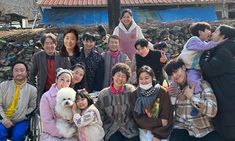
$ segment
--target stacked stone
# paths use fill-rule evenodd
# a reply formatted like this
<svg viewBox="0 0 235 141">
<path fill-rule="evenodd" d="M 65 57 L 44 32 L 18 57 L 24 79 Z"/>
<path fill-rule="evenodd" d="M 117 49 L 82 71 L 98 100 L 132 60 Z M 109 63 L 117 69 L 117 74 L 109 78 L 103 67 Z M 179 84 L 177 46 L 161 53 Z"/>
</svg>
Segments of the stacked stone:
<svg viewBox="0 0 235 141">
<path fill-rule="evenodd" d="M 38 42 L 43 34 L 46 33 L 51 32 L 57 35 L 57 39 L 58 43 L 57 46 L 57 50 L 59 50 L 63 43 L 63 34 L 66 29 L 71 27 L 49 27 L 42 30 L 37 29 L 28 31 L 23 31 L 18 34 L 15 34 L 11 36 L 1 37 L 0 42 L 0 82 L 7 79 L 11 79 L 11 64 L 18 60 L 26 62 L 31 69 L 32 63 L 32 57 L 34 53 L 42 49 L 38 46 Z M 183 46 L 190 37 L 189 33 L 188 28 L 192 22 L 188 21 L 181 21 L 177 22 L 163 24 L 159 23 L 151 23 L 139 24 L 142 29 L 145 37 L 154 44 L 164 40 L 167 44 L 168 52 L 173 56 L 177 56 L 180 52 L 182 50 Z M 79 34 L 79 38 L 81 38 L 83 33 L 87 32 L 95 33 L 97 40 L 97 47 L 102 43 L 96 31 L 98 26 L 82 27 L 77 26 L 72 28 L 77 28 Z M 223 22 L 210 23 L 214 26 L 217 26 L 221 24 L 225 24 L 235 26 L 235 21 L 227 21 Z M 79 46 L 81 46 L 81 42 L 79 40 Z"/>
<path fill-rule="evenodd" d="M 26 41 L 19 41 L 11 42 L 13 41 L 0 40 L 0 50 L 1 54 L 0 59 L 0 82 L 7 79 L 11 79 L 11 65 L 16 61 L 20 61 L 18 60 L 25 62 L 30 68 L 32 65 L 32 55 L 39 50 L 36 47 L 35 49 L 34 43 L 35 41 L 31 39 L 32 40 Z"/>
</svg>

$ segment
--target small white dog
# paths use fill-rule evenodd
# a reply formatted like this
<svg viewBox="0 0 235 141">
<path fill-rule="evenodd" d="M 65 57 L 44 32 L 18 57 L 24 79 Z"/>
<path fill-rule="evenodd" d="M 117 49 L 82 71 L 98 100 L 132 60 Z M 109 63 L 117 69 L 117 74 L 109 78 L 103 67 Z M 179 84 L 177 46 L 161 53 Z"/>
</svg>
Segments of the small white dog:
<svg viewBox="0 0 235 141">
<path fill-rule="evenodd" d="M 63 137 L 67 138 L 71 138 L 74 134 L 76 132 L 76 128 L 75 128 L 74 124 L 71 123 L 73 116 L 72 109 L 72 105 L 73 105 L 75 101 L 76 93 L 73 89 L 68 87 L 69 88 L 61 88 L 57 93 L 56 99 L 56 103 L 55 110 L 59 117 L 56 121 L 56 126 L 58 129 L 60 134 L 64 136 Z"/>
</svg>

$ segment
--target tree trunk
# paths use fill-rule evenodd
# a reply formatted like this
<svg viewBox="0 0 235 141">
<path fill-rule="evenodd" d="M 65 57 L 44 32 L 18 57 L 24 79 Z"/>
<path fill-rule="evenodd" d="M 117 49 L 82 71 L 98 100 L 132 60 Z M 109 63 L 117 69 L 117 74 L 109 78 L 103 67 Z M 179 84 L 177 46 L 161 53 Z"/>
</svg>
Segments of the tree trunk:
<svg viewBox="0 0 235 141">
<path fill-rule="evenodd" d="M 114 29 L 118 24 L 119 23 L 120 11 L 120 0 L 108 0 L 108 11 L 109 27 L 109 33 L 112 33 Z"/>
</svg>

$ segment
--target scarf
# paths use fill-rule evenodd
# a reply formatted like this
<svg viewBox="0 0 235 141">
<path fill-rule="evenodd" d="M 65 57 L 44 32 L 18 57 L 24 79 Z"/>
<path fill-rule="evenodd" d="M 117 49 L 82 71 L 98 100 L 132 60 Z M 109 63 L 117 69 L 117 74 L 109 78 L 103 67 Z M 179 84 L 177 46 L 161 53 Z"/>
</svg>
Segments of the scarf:
<svg viewBox="0 0 235 141">
<path fill-rule="evenodd" d="M 132 17 L 132 21 L 129 28 L 127 29 L 121 21 L 119 23 L 118 27 L 122 29 L 125 33 L 129 33 L 133 31 L 138 25 L 136 23 Z"/>
<path fill-rule="evenodd" d="M 119 94 L 123 92 L 124 90 L 124 86 L 123 86 L 120 88 L 118 90 L 113 87 L 114 84 L 112 82 L 110 85 L 110 92 L 114 94 Z"/>
<path fill-rule="evenodd" d="M 120 51 L 118 50 L 116 51 L 110 51 L 111 55 L 112 58 L 116 58 L 120 53 Z"/>
<path fill-rule="evenodd" d="M 5 113 L 5 115 L 6 115 L 8 119 L 12 119 L 12 117 L 13 117 L 16 110 L 20 95 L 20 88 L 21 86 L 16 84 L 16 88 L 15 93 L 11 102 L 11 103 Z"/>
<path fill-rule="evenodd" d="M 134 111 L 138 113 L 139 114 L 144 114 L 145 112 L 144 113 L 144 108 L 146 108 L 152 105 L 156 99 L 157 96 L 160 88 L 160 85 L 158 84 L 154 86 L 148 90 L 145 90 L 139 87 L 137 87 L 137 99 L 135 103 Z"/>
</svg>

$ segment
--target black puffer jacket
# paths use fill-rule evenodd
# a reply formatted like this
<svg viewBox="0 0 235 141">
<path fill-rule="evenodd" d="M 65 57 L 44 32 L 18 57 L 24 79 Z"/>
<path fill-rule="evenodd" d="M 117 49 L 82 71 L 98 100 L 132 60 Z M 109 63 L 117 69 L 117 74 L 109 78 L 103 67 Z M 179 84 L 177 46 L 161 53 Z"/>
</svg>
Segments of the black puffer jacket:
<svg viewBox="0 0 235 141">
<path fill-rule="evenodd" d="M 218 45 L 217 47 L 206 52 L 201 56 L 200 62 L 200 66 L 202 70 L 205 81 L 206 80 L 211 84 L 217 99 L 218 105 L 218 113 L 215 119 L 215 127 L 219 134 L 226 139 L 230 141 L 235 141 L 235 39 L 230 39 Z"/>
</svg>

